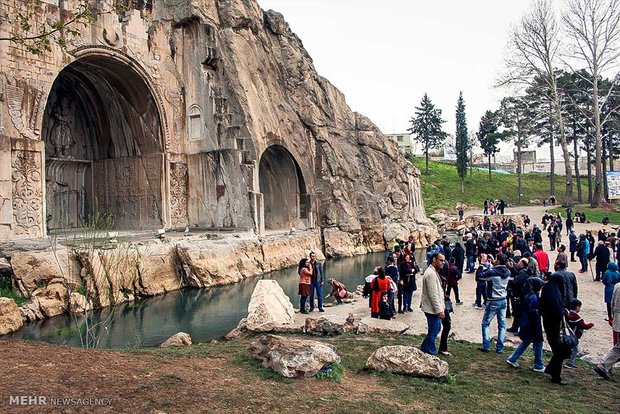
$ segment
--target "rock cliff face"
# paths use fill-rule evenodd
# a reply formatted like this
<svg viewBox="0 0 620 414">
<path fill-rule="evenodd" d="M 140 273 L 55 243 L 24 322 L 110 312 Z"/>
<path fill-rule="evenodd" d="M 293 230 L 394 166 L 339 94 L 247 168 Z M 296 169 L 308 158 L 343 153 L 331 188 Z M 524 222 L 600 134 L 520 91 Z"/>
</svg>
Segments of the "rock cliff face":
<svg viewBox="0 0 620 414">
<path fill-rule="evenodd" d="M 144 2 L 103 0 L 95 2 L 93 19 L 80 25 L 79 33 L 62 44 L 52 43 L 50 53 L 31 57 L 22 45 L 0 41 L 0 241 L 0 256 L 9 259 L 15 287 L 32 301 L 21 309 L 25 319 L 40 319 L 71 310 L 76 312 L 186 287 L 205 287 L 233 283 L 250 276 L 293 265 L 310 250 L 323 251 L 330 258 L 385 250 L 397 238 L 405 239 L 412 235 L 420 248 L 437 238 L 437 229 L 424 215 L 418 171 L 403 158 L 394 142 L 387 139 L 369 119 L 350 110 L 342 93 L 316 72 L 311 58 L 279 12 L 263 11 L 254 0 L 184 0 Z M 220 240 L 181 237 L 173 242 L 125 243 L 124 247 L 87 248 L 45 247 L 48 232 L 69 227 L 79 229 L 100 214 L 112 217 L 115 229 L 127 231 L 167 228 L 232 230 L 245 236 Z M 69 20 L 78 2 L 0 0 L 0 8 L 12 16 L 27 15 L 37 22 Z M 20 24 L 10 19 L 0 25 L 0 37 L 10 35 Z M 291 227 L 304 231 L 287 236 Z M 88 291 L 87 299 L 75 294 Z"/>
<path fill-rule="evenodd" d="M 359 234 L 371 228 L 376 229 L 393 222 L 410 222 L 427 223 L 420 194 L 419 172 L 407 162 L 399 152 L 395 143 L 387 139 L 369 119 L 352 111 L 346 103 L 344 95 L 326 79 L 317 74 L 311 59 L 297 36 L 292 32 L 281 14 L 273 11 L 262 11 L 254 0 L 243 0 L 219 4 L 220 28 L 219 32 L 224 66 L 229 74 L 230 87 L 244 113 L 249 133 L 254 137 L 258 150 L 278 141 L 284 141 L 293 155 L 308 162 L 300 168 L 312 177 L 317 200 L 319 225 L 324 228 L 335 228 L 353 234 Z"/>
</svg>

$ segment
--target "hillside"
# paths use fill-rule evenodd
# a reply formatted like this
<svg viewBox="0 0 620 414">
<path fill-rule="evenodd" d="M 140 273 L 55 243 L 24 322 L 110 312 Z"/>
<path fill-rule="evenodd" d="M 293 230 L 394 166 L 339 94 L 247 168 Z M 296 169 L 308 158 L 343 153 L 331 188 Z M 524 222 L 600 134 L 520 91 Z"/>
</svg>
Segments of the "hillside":
<svg viewBox="0 0 620 414">
<path fill-rule="evenodd" d="M 474 169 L 472 176 L 468 175 L 465 181 L 465 191 L 462 197 L 460 191 L 460 180 L 454 165 L 435 162 L 429 162 L 430 175 L 421 174 L 420 178 L 422 183 L 423 197 L 427 214 L 431 213 L 436 209 L 454 209 L 457 203 L 464 202 L 471 208 L 482 209 L 484 198 L 503 199 L 506 203 L 517 205 L 519 200 L 517 178 L 517 174 L 502 174 L 493 172 L 490 183 L 487 170 Z M 523 202 L 528 205 L 530 200 L 542 200 L 550 196 L 549 174 L 530 173 L 522 175 Z M 565 192 L 561 176 L 556 178 L 556 197 L 559 204 L 565 202 Z M 414 163 L 422 172 L 425 168 L 424 159 L 414 159 Z"/>
</svg>

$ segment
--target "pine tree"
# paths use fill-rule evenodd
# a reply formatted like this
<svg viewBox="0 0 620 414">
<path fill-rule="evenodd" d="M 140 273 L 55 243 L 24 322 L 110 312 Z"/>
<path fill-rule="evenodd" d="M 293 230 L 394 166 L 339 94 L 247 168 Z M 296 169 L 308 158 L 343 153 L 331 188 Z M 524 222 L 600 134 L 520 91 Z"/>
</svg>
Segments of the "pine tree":
<svg viewBox="0 0 620 414">
<path fill-rule="evenodd" d="M 464 182 L 467 172 L 467 151 L 469 146 L 468 143 L 468 136 L 465 109 L 465 105 L 462 92 L 461 91 L 457 102 L 456 115 L 456 130 L 455 139 L 456 161 L 457 170 L 458 174 L 461 179 L 461 193 L 464 194 Z"/>
<path fill-rule="evenodd" d="M 477 135 L 480 145 L 488 159 L 489 181 L 492 181 L 491 166 L 491 157 L 499 151 L 498 145 L 503 136 L 502 134 L 498 132 L 500 125 L 501 117 L 499 113 L 494 111 L 489 111 L 487 110 L 480 120 L 479 129 Z"/>
<path fill-rule="evenodd" d="M 421 101 L 420 106 L 415 108 L 415 116 L 410 121 L 412 126 L 407 130 L 412 133 L 414 140 L 423 144 L 425 152 L 426 164 L 426 168 L 425 175 L 429 174 L 428 164 L 429 160 L 429 150 L 440 146 L 445 140 L 447 135 L 442 129 L 442 125 L 445 121 L 441 117 L 442 111 L 436 108 L 425 92 Z"/>
</svg>

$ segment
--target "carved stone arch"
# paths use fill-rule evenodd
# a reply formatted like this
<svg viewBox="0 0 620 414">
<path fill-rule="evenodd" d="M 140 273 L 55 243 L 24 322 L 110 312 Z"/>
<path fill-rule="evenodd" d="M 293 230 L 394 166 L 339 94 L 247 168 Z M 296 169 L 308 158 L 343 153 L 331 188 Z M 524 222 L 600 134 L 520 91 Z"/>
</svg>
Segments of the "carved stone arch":
<svg viewBox="0 0 620 414">
<path fill-rule="evenodd" d="M 169 152 L 172 144 L 172 137 L 166 111 L 166 104 L 163 98 L 163 94 L 159 89 L 156 82 L 136 59 L 117 49 L 110 47 L 101 45 L 97 46 L 90 45 L 78 47 L 69 53 L 77 60 L 90 56 L 99 57 L 109 57 L 126 65 L 138 74 L 148 88 L 155 101 L 159 115 L 162 131 L 164 152 Z"/>
<path fill-rule="evenodd" d="M 259 187 L 263 200 L 263 221 L 265 230 L 282 230 L 303 227 L 312 227 L 312 201 L 308 191 L 307 180 L 296 158 L 281 141 L 272 141 L 261 154 L 258 167 Z"/>
<path fill-rule="evenodd" d="M 50 90 L 43 120 L 42 137 L 45 143 L 46 200 L 48 228 L 80 227 L 99 215 L 107 213 L 113 218 L 115 228 L 126 229 L 159 228 L 166 223 L 168 214 L 166 193 L 168 170 L 166 156 L 169 141 L 163 105 L 151 79 L 137 62 L 119 51 L 104 47 L 90 47 L 74 51 L 75 59 L 59 72 Z"/>
</svg>

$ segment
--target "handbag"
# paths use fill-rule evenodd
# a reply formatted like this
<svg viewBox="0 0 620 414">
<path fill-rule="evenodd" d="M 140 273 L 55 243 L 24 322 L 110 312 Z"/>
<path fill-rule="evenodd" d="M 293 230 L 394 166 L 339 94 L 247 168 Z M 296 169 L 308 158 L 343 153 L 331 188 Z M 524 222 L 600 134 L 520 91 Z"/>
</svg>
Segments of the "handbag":
<svg viewBox="0 0 620 414">
<path fill-rule="evenodd" d="M 451 300 L 452 299 L 447 298 L 445 299 L 444 300 L 444 312 L 447 313 L 453 313 L 454 311 L 453 304 Z"/>
<path fill-rule="evenodd" d="M 562 319 L 559 336 L 558 341 L 561 345 L 567 349 L 571 349 L 578 345 L 578 339 L 575 334 L 573 330 L 567 325 L 564 316 Z"/>
</svg>

